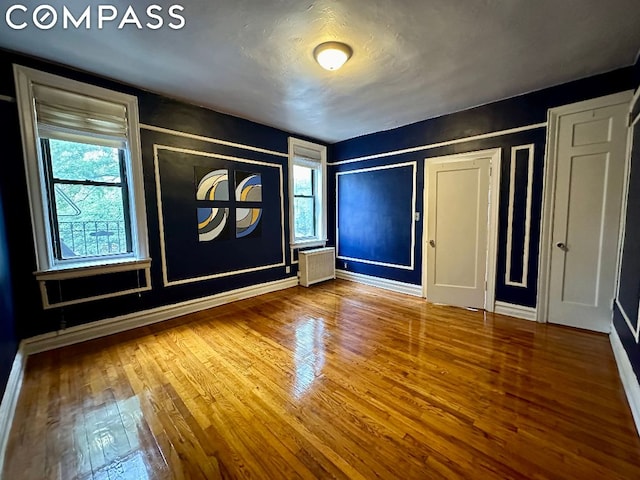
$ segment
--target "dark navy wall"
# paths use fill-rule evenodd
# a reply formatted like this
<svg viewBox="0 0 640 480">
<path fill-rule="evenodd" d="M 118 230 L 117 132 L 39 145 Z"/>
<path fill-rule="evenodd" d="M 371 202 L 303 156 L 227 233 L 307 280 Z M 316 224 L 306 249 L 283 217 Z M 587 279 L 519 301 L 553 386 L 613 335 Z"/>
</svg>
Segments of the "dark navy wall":
<svg viewBox="0 0 640 480">
<path fill-rule="evenodd" d="M 9 202 L 4 194 L 4 190 L 0 184 L 0 398 L 2 398 L 16 352 L 18 343 L 14 328 L 14 298 L 12 285 L 9 252 L 6 233 L 6 227 L 4 211 Z M 6 158 L 3 158 L 3 164 L 10 160 Z"/>
<path fill-rule="evenodd" d="M 0 120 L 10 134 L 5 139 L 2 151 L 11 153 L 11 161 L 3 162 L 10 178 L 2 174 L 16 209 L 6 218 L 11 258 L 16 271 L 14 289 L 22 294 L 16 304 L 16 328 L 19 339 L 76 325 L 203 297 L 235 289 L 295 276 L 295 264 L 287 275 L 284 264 L 290 264 L 289 251 L 287 169 L 288 132 L 191 105 L 115 82 L 0 50 L 0 95 L 15 97 L 12 64 L 16 63 L 93 84 L 135 95 L 139 101 L 143 168 L 151 266 L 151 291 L 96 301 L 44 311 L 40 306 L 40 295 L 32 273 L 36 269 L 16 104 L 0 101 Z M 232 172 L 260 173 L 263 181 L 263 202 L 251 206 L 263 208 L 260 230 L 244 239 L 235 239 L 235 227 L 225 241 L 197 242 L 197 207 L 194 176 L 195 168 L 214 169 L 222 166 Z M 71 298 L 90 288 L 98 292 L 114 279 L 107 275 L 88 282 L 69 282 L 65 284 Z M 223 145 L 148 127 L 154 127 L 231 142 L 239 146 Z M 161 252 L 161 231 L 166 239 L 166 269 L 170 286 L 164 286 Z M 156 162 L 160 173 L 163 225 L 160 220 L 155 170 Z M 283 265 L 244 273 L 227 273 L 280 263 Z M 136 282 L 137 278 L 123 275 L 118 281 Z M 228 207 L 234 209 L 242 206 L 232 198 Z M 154 146 L 167 146 L 156 155 Z M 254 151 L 252 147 L 267 151 Z"/>
<path fill-rule="evenodd" d="M 342 172 L 337 177 L 337 201 L 340 206 L 337 222 L 338 229 L 339 259 L 348 262 L 351 258 L 362 259 L 371 262 L 388 263 L 404 267 L 412 267 L 413 253 L 411 249 L 412 230 L 415 224 L 412 213 L 413 209 L 414 185 L 416 162 L 408 164 L 395 165 L 391 168 L 359 171 L 355 170 Z M 404 189 L 394 188 L 399 184 L 411 187 Z M 377 232 L 375 236 L 370 235 L 371 230 Z"/>
<path fill-rule="evenodd" d="M 640 298 L 640 224 L 638 220 L 640 216 L 640 122 L 636 122 L 632 130 L 632 147 L 630 161 L 629 184 L 627 199 L 627 208 L 625 220 L 625 233 L 623 241 L 618 292 L 614 309 L 614 325 L 628 356 L 636 376 L 640 379 L 640 345 L 636 339 L 640 320 L 638 313 Z M 640 89 L 640 61 L 635 64 L 635 87 Z M 634 107 L 631 119 L 636 119 L 640 113 L 640 101 L 637 101 Z"/>
<path fill-rule="evenodd" d="M 502 165 L 500 190 L 496 300 L 535 308 L 537 297 L 537 274 L 546 128 L 535 125 L 546 122 L 548 109 L 554 107 L 618 92 L 633 88 L 633 68 L 630 67 L 456 113 L 420 122 L 403 127 L 356 138 L 332 145 L 330 151 L 329 188 L 335 189 L 336 173 L 413 161 L 417 162 L 416 210 L 422 214 L 415 230 L 415 264 L 412 270 L 402 269 L 351 261 L 346 268 L 350 271 L 418 285 L 421 281 L 422 255 L 424 159 L 458 153 L 495 148 L 502 148 Z M 513 221 L 512 226 L 513 239 L 511 252 L 507 250 L 508 205 L 512 147 L 530 145 L 534 146 L 533 176 L 528 271 L 526 287 L 508 285 L 505 278 L 507 255 L 511 257 L 511 279 L 518 278 L 522 280 L 525 212 L 527 191 L 526 182 L 528 163 L 518 154 L 516 160 Z M 394 244 L 378 257 L 391 259 L 411 248 L 410 238 L 401 245 Z M 374 244 L 379 235 L 374 222 L 368 222 L 360 234 Z M 521 127 L 532 127 L 526 130 L 478 140 L 465 138 Z M 398 192 L 411 191 L 412 184 L 405 182 L 393 182 L 387 194 L 393 197 Z M 434 148 L 423 148 L 411 153 L 397 153 L 397 151 L 451 141 L 457 143 Z M 341 212 L 344 207 L 339 197 L 337 203 L 329 208 L 331 225 L 335 226 L 335 210 Z M 344 249 L 353 249 L 346 239 L 340 238 L 339 253 Z M 330 227 L 331 241 L 335 242 L 335 229 Z M 352 201 L 361 194 L 356 190 L 351 192 Z M 365 159 L 361 157 L 385 155 L 380 158 Z M 363 200 L 367 186 L 361 185 Z M 343 268 L 342 262 L 337 263 L 338 268 Z"/>
</svg>

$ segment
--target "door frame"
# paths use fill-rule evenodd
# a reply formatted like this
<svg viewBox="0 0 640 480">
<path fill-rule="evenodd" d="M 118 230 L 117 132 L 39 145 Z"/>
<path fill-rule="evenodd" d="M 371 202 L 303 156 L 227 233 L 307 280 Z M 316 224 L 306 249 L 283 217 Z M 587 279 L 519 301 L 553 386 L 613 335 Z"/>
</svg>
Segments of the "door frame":
<svg viewBox="0 0 640 480">
<path fill-rule="evenodd" d="M 481 150 L 435 157 L 424 158 L 423 216 L 422 249 L 422 297 L 428 300 L 427 281 L 427 260 L 426 247 L 428 240 L 428 223 L 427 219 L 429 191 L 428 186 L 428 165 L 434 163 L 450 163 L 470 160 L 480 157 L 485 158 L 490 156 L 489 203 L 487 241 L 485 302 L 485 311 L 494 312 L 495 308 L 495 295 L 497 260 L 498 222 L 502 147 L 490 149 Z"/>
<path fill-rule="evenodd" d="M 629 104 L 633 96 L 633 89 L 621 92 L 548 109 L 547 114 L 547 130 L 544 167 L 542 213 L 541 219 L 540 250 L 538 269 L 538 295 L 536 313 L 536 321 L 540 323 L 547 323 L 548 319 L 550 285 L 552 241 L 556 185 L 557 161 L 558 141 L 560 117 L 585 111 L 622 104 Z M 617 262 L 620 262 L 620 245 L 618 244 Z M 623 208 L 626 203 L 626 198 L 622 198 Z M 625 163 L 629 162 L 627 157 Z"/>
</svg>

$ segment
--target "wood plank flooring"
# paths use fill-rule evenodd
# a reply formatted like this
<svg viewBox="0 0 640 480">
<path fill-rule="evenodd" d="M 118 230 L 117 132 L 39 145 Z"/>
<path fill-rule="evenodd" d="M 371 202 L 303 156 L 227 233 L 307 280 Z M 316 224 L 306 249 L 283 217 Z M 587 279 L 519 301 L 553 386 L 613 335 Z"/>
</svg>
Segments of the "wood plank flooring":
<svg viewBox="0 0 640 480">
<path fill-rule="evenodd" d="M 427 304 L 424 300 L 339 280 L 307 288 L 299 287 L 238 302 L 155 325 L 30 357 L 8 447 L 4 475 L 5 480 L 38 479 L 298 479 L 595 479 L 640 479 L 640 444 L 617 372 L 608 336 L 478 312 Z"/>
</svg>

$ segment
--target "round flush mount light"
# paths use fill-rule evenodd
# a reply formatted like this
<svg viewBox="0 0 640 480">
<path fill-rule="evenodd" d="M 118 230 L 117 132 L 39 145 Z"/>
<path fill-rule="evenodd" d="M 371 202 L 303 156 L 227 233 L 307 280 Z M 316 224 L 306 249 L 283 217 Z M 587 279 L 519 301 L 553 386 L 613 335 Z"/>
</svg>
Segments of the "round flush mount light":
<svg viewBox="0 0 640 480">
<path fill-rule="evenodd" d="M 326 42 L 319 45 L 315 48 L 313 53 L 316 60 L 324 69 L 332 71 L 337 70 L 351 57 L 353 52 L 350 46 L 340 42 L 330 41 L 331 42 Z"/>
</svg>

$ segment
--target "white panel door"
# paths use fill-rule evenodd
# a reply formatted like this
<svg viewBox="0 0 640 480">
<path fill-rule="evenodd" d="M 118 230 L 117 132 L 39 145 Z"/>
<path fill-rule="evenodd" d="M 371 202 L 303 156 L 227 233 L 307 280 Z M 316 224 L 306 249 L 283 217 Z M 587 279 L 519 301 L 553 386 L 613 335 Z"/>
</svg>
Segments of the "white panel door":
<svg viewBox="0 0 640 480">
<path fill-rule="evenodd" d="M 491 156 L 482 156 L 470 160 L 454 161 L 435 161 L 427 164 L 427 184 L 428 192 L 426 252 L 427 258 L 427 298 L 430 302 L 485 309 L 486 272 L 488 237 L 488 217 L 489 187 Z"/>
<path fill-rule="evenodd" d="M 609 332 L 610 328 L 612 300 L 614 296 L 615 278 L 625 164 L 627 103 L 559 116 L 558 122 L 555 203 L 553 217 L 548 313 L 550 322 L 601 332 Z"/>
</svg>

